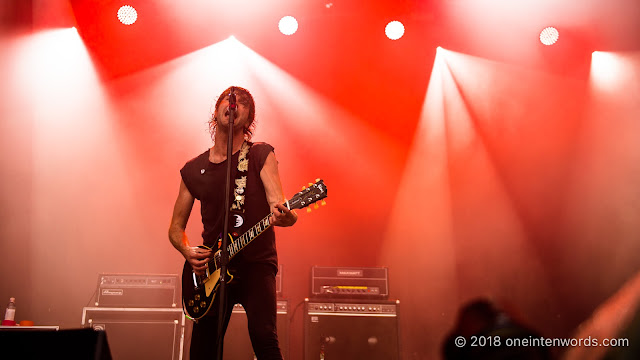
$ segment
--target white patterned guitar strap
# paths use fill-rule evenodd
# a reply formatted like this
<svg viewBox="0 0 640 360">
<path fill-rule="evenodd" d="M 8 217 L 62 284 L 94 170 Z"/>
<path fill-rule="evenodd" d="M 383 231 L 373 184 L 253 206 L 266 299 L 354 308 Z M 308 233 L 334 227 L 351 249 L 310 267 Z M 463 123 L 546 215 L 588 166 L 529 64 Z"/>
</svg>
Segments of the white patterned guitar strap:
<svg viewBox="0 0 640 360">
<path fill-rule="evenodd" d="M 231 226 L 233 230 L 232 235 L 236 238 L 240 229 L 244 223 L 244 209 L 247 179 L 249 164 L 249 151 L 252 144 L 249 142 L 245 141 L 242 146 L 239 153 L 237 170 L 235 180 L 235 184 L 233 198 L 231 206 L 232 222 Z"/>
</svg>

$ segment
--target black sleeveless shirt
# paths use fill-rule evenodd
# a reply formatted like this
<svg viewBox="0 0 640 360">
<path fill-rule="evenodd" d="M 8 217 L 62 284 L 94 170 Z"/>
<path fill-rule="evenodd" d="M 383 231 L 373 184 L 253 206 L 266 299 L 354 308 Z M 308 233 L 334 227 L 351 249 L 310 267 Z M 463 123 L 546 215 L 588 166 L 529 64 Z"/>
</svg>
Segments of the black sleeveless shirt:
<svg viewBox="0 0 640 360">
<path fill-rule="evenodd" d="M 201 213 L 203 225 L 203 244 L 217 250 L 218 246 L 218 240 L 223 231 L 224 213 L 224 199 L 226 179 L 227 160 L 217 164 L 209 161 L 209 148 L 204 153 L 187 162 L 180 171 L 182 179 L 190 193 L 201 202 Z M 247 184 L 245 189 L 244 222 L 240 230 L 234 230 L 233 226 L 236 222 L 234 216 L 230 216 L 229 231 L 236 231 L 240 235 L 271 213 L 263 184 L 260 177 L 260 172 L 270 152 L 275 149 L 267 143 L 256 143 L 251 146 L 249 153 L 249 169 L 247 177 Z M 262 233 L 231 259 L 229 267 L 237 267 L 244 263 L 266 263 L 273 264 L 277 269 L 277 255 L 275 243 L 275 233 L 272 226 Z M 232 155 L 232 176 L 234 179 L 237 170 L 239 151 Z M 230 196 L 233 198 L 233 188 Z"/>
</svg>

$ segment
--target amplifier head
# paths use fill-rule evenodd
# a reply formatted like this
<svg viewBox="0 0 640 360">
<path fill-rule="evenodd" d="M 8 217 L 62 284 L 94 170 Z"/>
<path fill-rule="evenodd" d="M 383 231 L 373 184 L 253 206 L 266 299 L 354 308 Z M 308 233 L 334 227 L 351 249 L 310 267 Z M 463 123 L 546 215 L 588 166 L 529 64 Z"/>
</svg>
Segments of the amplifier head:
<svg viewBox="0 0 640 360">
<path fill-rule="evenodd" d="M 131 307 L 175 308 L 180 304 L 179 283 L 179 276 L 175 274 L 129 274 L 101 273 L 98 277 L 98 281 L 95 300 L 95 307 Z"/>
<path fill-rule="evenodd" d="M 311 292 L 313 297 L 354 298 L 385 299 L 389 297 L 388 276 L 388 268 L 384 267 L 331 267 L 313 266 L 311 273 Z"/>
</svg>

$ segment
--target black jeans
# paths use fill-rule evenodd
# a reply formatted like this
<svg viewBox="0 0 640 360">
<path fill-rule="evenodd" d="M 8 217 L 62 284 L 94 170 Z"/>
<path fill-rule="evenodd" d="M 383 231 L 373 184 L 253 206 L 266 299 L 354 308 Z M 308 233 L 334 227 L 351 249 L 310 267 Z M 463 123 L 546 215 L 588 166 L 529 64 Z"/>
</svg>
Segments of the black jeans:
<svg viewBox="0 0 640 360">
<path fill-rule="evenodd" d="M 233 272 L 234 279 L 226 285 L 227 298 L 224 323 L 224 331 L 226 332 L 234 304 L 239 303 L 244 307 L 247 317 L 249 334 L 253 348 L 258 360 L 283 360 L 279 345 L 276 326 L 277 307 L 275 281 L 277 268 L 269 264 L 244 264 Z M 208 314 L 194 323 L 190 349 L 191 360 L 216 360 L 219 302 L 219 297 L 216 297 Z"/>
</svg>

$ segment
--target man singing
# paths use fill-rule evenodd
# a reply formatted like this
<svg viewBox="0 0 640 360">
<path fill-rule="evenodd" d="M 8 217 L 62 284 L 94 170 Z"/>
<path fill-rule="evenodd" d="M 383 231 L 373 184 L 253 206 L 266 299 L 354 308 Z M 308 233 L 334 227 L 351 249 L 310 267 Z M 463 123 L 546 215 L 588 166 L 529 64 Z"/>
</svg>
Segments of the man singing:
<svg viewBox="0 0 640 360">
<path fill-rule="evenodd" d="M 219 248 L 224 225 L 227 161 L 231 161 L 232 170 L 236 175 L 230 200 L 233 210 L 229 226 L 230 231 L 240 234 L 272 212 L 270 223 L 274 226 L 291 227 L 297 220 L 297 214 L 283 206 L 284 198 L 274 148 L 267 143 L 253 143 L 249 142 L 255 128 L 255 104 L 252 96 L 246 89 L 231 86 L 220 95 L 209 123 L 213 146 L 184 165 L 180 172 L 182 178 L 169 229 L 169 239 L 198 275 L 204 274 L 208 263 Z M 234 278 L 226 286 L 227 299 L 224 315 L 224 332 L 227 327 L 234 304 L 240 303 L 246 311 L 249 333 L 255 354 L 259 360 L 282 359 L 276 328 L 276 303 L 275 276 L 278 270 L 274 228 L 270 227 L 230 260 L 227 268 Z M 209 313 L 194 323 L 190 349 L 191 359 L 215 359 L 217 351 L 219 297 L 216 297 Z M 184 233 L 195 199 L 200 201 L 203 226 L 203 244 L 212 250 L 192 246 Z M 234 90 L 237 106 L 233 130 L 229 126 L 230 105 L 229 95 Z M 233 157 L 227 160 L 227 148 L 229 131 L 233 131 Z"/>
</svg>

